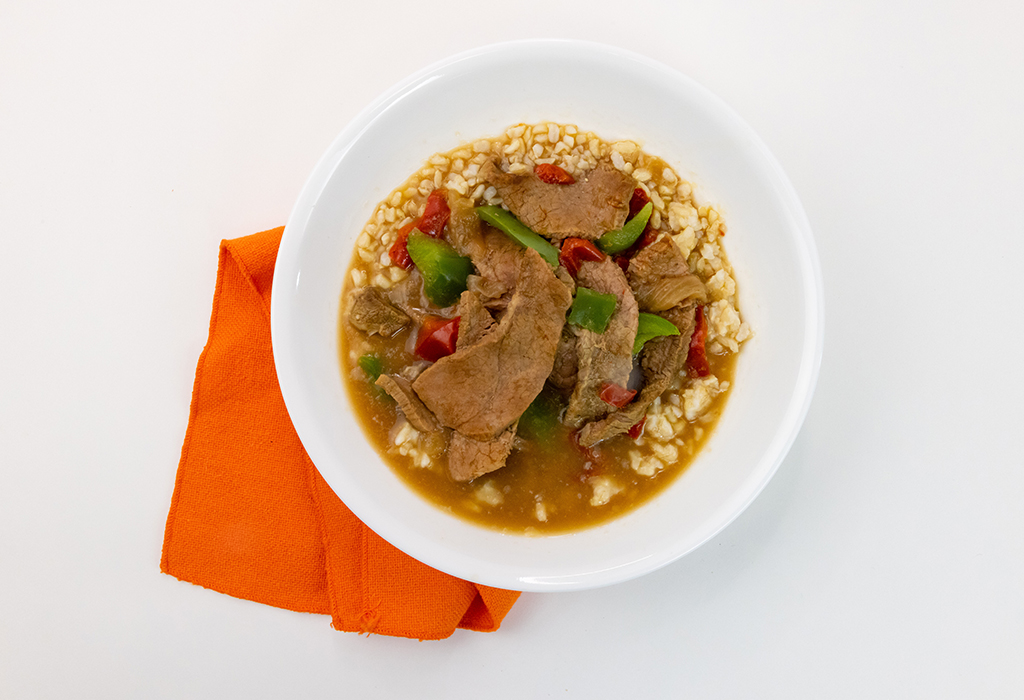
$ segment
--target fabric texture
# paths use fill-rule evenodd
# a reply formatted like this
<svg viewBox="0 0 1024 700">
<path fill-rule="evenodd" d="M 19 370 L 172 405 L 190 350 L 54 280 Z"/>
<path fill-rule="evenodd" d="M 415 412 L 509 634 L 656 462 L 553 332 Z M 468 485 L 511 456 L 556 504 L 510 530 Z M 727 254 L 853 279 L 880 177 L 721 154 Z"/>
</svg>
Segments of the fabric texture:
<svg viewBox="0 0 1024 700">
<path fill-rule="evenodd" d="M 330 614 L 334 629 L 424 639 L 442 639 L 460 628 L 482 631 L 496 631 L 520 593 L 469 583 L 431 568 L 394 548 L 359 521 L 333 492 L 308 458 L 290 421 L 278 385 L 271 346 L 270 303 L 274 265 L 283 227 L 221 243 L 209 338 L 198 362 L 188 423 L 165 532 L 160 570 L 181 579 L 233 596 L 296 611 Z"/>
</svg>

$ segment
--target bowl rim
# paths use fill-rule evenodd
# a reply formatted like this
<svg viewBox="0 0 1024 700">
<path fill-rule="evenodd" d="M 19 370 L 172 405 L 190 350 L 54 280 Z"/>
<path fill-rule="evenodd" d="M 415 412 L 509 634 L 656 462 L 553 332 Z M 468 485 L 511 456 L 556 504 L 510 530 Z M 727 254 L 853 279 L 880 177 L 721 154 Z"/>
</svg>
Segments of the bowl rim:
<svg viewBox="0 0 1024 700">
<path fill-rule="evenodd" d="M 681 551 L 671 551 L 565 582 L 521 577 L 514 580 L 484 576 L 465 557 L 451 551 L 439 552 L 410 552 L 409 540 L 387 524 L 373 521 L 373 530 L 399 549 L 447 573 L 485 584 L 520 590 L 549 591 L 580 590 L 622 582 L 653 571 L 701 547 L 739 517 L 759 495 L 778 470 L 796 438 L 810 408 L 822 360 L 824 340 L 824 298 L 820 264 L 811 228 L 800 200 L 780 164 L 750 126 L 720 98 L 680 71 L 638 53 L 596 42 L 565 39 L 527 39 L 485 45 L 441 59 L 399 81 L 366 106 L 341 130 L 318 160 L 302 188 L 286 224 L 275 267 L 271 303 L 271 331 L 275 366 L 282 395 L 290 416 L 298 394 L 297 362 L 291 344 L 285 340 L 286 290 L 297 278 L 301 237 L 310 212 L 347 151 L 376 118 L 397 101 L 455 64 L 504 53 L 514 56 L 520 52 L 554 48 L 578 58 L 584 56 L 627 59 L 669 75 L 699 95 L 732 124 L 757 151 L 771 172 L 781 201 L 791 218 L 792 235 L 799 254 L 806 322 L 799 369 L 788 409 L 765 453 L 771 462 L 757 483 L 748 485 L 742 499 L 730 505 L 728 516 L 720 518 L 701 540 Z M 358 500 L 345 503 L 365 523 L 374 514 L 362 509 Z M 301 441 L 304 433 L 302 422 L 292 421 Z M 334 488 L 326 474 L 325 481 Z"/>
</svg>

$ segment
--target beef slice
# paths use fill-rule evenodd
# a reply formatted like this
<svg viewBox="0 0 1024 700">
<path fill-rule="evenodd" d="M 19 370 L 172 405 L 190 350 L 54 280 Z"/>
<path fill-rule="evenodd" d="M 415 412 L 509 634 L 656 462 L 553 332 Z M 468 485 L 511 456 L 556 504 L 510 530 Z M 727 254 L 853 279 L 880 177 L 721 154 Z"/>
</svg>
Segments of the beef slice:
<svg viewBox="0 0 1024 700">
<path fill-rule="evenodd" d="M 600 262 L 582 261 L 577 278 L 578 285 L 592 289 L 597 292 L 616 295 L 616 307 L 604 332 L 598 333 L 579 327 L 573 329 L 576 336 L 576 352 L 578 369 L 576 383 L 563 419 L 566 424 L 575 427 L 608 413 L 612 406 L 599 397 L 602 386 L 607 382 L 626 387 L 632 367 L 632 350 L 638 327 L 638 307 L 622 270 L 609 256 Z"/>
<path fill-rule="evenodd" d="M 579 177 L 575 183 L 566 185 L 545 183 L 532 172 L 517 174 L 504 173 L 493 161 L 486 161 L 480 171 L 481 178 L 494 185 L 508 209 L 523 223 L 536 232 L 557 239 L 576 237 L 593 240 L 609 231 L 621 228 L 629 214 L 629 204 L 635 185 L 634 180 L 607 162 L 603 162 Z"/>
<path fill-rule="evenodd" d="M 565 285 L 556 278 L 550 266 L 533 249 L 526 249 L 521 258 L 514 293 L 498 324 L 479 341 L 439 360 L 419 375 L 413 385 L 414 391 L 442 424 L 478 441 L 491 441 L 517 420 L 541 390 L 553 367 L 555 354 L 571 297 Z"/>
</svg>

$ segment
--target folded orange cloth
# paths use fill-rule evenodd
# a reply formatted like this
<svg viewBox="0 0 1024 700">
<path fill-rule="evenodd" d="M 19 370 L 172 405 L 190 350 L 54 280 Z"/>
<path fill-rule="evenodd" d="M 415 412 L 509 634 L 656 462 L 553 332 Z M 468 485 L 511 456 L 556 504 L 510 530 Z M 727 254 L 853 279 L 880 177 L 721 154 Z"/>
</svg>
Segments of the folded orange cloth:
<svg viewBox="0 0 1024 700">
<path fill-rule="evenodd" d="M 335 629 L 426 639 L 448 638 L 456 628 L 495 631 L 520 594 L 464 581 L 433 569 L 395 549 L 357 519 L 327 485 L 306 454 L 291 423 L 278 386 L 271 345 L 270 302 L 274 266 L 283 228 L 222 242 L 208 342 L 198 362 L 187 429 L 165 532 L 161 570 L 178 578 L 240 598 L 297 611 L 330 614 Z"/>
</svg>

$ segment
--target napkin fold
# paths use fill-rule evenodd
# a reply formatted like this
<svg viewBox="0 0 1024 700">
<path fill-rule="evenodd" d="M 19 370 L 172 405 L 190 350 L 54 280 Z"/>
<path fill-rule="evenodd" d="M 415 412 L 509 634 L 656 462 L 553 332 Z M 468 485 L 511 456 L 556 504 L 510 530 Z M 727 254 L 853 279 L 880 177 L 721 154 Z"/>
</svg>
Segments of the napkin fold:
<svg viewBox="0 0 1024 700">
<path fill-rule="evenodd" d="M 424 639 L 445 639 L 458 627 L 480 631 L 496 631 L 520 593 L 470 583 L 431 568 L 394 548 L 358 520 L 331 490 L 308 457 L 290 421 L 278 384 L 271 345 L 270 302 L 274 266 L 283 227 L 245 237 L 222 241 L 208 342 L 198 360 L 189 419 L 166 526 L 160 570 L 177 578 L 236 597 L 297 611 L 330 614 L 334 629 Z"/>
</svg>

